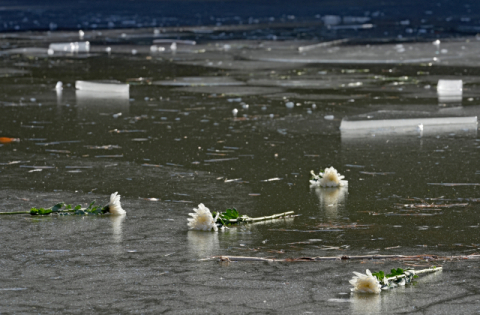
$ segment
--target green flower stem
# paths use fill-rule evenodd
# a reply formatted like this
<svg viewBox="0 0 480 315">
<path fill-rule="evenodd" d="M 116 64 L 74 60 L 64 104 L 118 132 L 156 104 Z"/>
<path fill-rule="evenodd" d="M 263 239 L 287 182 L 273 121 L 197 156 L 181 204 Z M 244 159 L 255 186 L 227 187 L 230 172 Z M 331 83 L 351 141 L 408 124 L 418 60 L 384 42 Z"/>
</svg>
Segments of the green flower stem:
<svg viewBox="0 0 480 315">
<path fill-rule="evenodd" d="M 241 217 L 237 219 L 233 219 L 229 220 L 230 223 L 245 222 L 255 222 L 262 221 L 279 218 L 284 217 L 289 215 L 294 214 L 294 211 L 289 211 L 283 213 L 271 215 L 272 216 L 267 216 L 254 218 L 246 217 Z"/>
<path fill-rule="evenodd" d="M 31 211 L 16 211 L 14 212 L 0 212 L 0 215 L 7 215 L 24 214 L 31 214 Z M 68 213 L 73 213 L 77 210 L 71 209 L 67 209 L 69 210 L 63 210 L 55 211 L 49 214 L 56 213 L 65 213 L 70 212 Z M 84 210 L 87 208 L 82 208 L 78 210 Z"/>
<path fill-rule="evenodd" d="M 21 214 L 30 214 L 30 211 L 17 211 L 15 212 L 0 212 L 0 215 L 6 215 Z"/>
<path fill-rule="evenodd" d="M 444 268 L 440 267 L 432 267 L 430 268 L 421 270 L 417 270 L 409 269 L 405 270 L 407 273 L 407 271 L 412 273 L 415 275 L 421 274 L 424 273 L 430 273 L 442 270 Z M 392 280 L 396 280 L 401 278 L 405 278 L 406 276 L 406 274 L 401 274 L 403 275 L 399 275 L 392 277 L 387 278 L 388 281 Z"/>
</svg>

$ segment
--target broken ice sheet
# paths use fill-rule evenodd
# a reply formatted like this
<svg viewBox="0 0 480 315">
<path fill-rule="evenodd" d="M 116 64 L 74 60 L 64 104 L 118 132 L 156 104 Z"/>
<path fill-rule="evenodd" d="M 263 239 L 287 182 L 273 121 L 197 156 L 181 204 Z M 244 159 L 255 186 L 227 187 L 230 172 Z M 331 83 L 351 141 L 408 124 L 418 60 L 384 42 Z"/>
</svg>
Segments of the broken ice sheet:
<svg viewBox="0 0 480 315">
<path fill-rule="evenodd" d="M 296 48 L 297 44 L 293 44 L 290 50 L 284 49 L 280 50 L 262 51 L 252 51 L 244 55 L 247 59 L 274 62 L 299 63 L 320 63 L 325 64 L 329 63 L 342 64 L 392 64 L 415 63 L 423 63 L 434 62 L 432 48 L 430 44 L 420 43 L 413 43 L 405 47 L 405 51 L 399 51 L 395 44 L 371 45 L 356 45 L 336 46 L 320 49 L 316 49 L 299 54 Z M 445 55 L 444 59 L 451 57 Z"/>
<path fill-rule="evenodd" d="M 152 82 L 153 85 L 172 86 L 238 86 L 245 85 L 245 83 L 241 81 L 236 80 L 230 77 L 226 77 L 222 76 L 223 77 L 182 77 L 171 80 L 156 81 Z"/>
<path fill-rule="evenodd" d="M 233 86 L 232 87 L 226 86 L 196 86 L 192 87 L 185 87 L 174 89 L 179 92 L 202 93 L 206 93 L 220 95 L 236 96 L 259 95 L 278 93 L 282 92 L 284 90 L 279 88 L 259 87 Z"/>
<path fill-rule="evenodd" d="M 123 147 L 116 145 L 103 145 L 99 146 L 93 145 L 85 145 L 84 147 L 88 149 L 105 150 L 120 149 Z"/>
<path fill-rule="evenodd" d="M 119 154 L 121 155 L 98 155 L 94 157 L 96 158 L 123 158 L 123 154 Z"/>
<path fill-rule="evenodd" d="M 11 68 L 0 68 L 0 77 L 7 77 L 18 76 L 22 76 L 28 74 L 30 74 L 30 71 L 26 70 Z"/>
<path fill-rule="evenodd" d="M 371 172 L 363 171 L 359 171 L 360 174 L 371 175 L 373 176 L 378 175 L 392 175 L 396 173 L 394 172 Z"/>
<path fill-rule="evenodd" d="M 419 118 L 425 114 L 419 113 L 416 118 L 409 118 L 415 116 L 415 112 L 396 112 L 380 111 L 372 114 L 373 119 L 367 120 L 361 120 L 361 116 L 343 118 L 340 127 L 342 139 L 355 138 L 368 138 L 373 136 L 394 135 L 414 135 L 418 136 L 435 135 L 447 133 L 471 131 L 476 134 L 477 126 L 477 117 L 427 117 Z M 407 114 L 411 117 L 402 119 L 401 116 Z M 394 117 L 398 117 L 396 120 Z"/>
<path fill-rule="evenodd" d="M 450 187 L 461 186 L 480 186 L 480 183 L 427 183 L 427 185 L 444 186 Z"/>
</svg>

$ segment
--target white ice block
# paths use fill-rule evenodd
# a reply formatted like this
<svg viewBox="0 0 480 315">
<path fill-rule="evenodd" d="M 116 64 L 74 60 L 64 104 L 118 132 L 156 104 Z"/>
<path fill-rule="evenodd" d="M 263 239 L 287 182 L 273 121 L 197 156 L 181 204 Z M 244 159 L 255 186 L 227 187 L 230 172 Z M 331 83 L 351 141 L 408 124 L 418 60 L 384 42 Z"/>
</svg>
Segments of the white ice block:
<svg viewBox="0 0 480 315">
<path fill-rule="evenodd" d="M 462 132 L 471 131 L 476 134 L 478 124 L 476 115 L 468 117 L 450 117 L 428 118 L 398 119 L 372 120 L 368 120 L 350 121 L 343 119 L 340 126 L 342 139 L 353 138 L 371 138 L 372 136 L 393 135 L 401 136 L 402 135 L 436 135 L 455 132 Z"/>
<path fill-rule="evenodd" d="M 447 80 L 441 79 L 438 81 L 437 88 L 437 92 L 439 96 L 454 95 L 462 95 L 463 87 L 463 81 L 461 80 Z"/>
<path fill-rule="evenodd" d="M 49 46 L 49 50 L 54 51 L 62 52 L 77 53 L 81 52 L 82 53 L 89 52 L 90 48 L 90 43 L 87 41 L 83 42 L 79 42 L 57 43 L 51 43 Z"/>
<path fill-rule="evenodd" d="M 75 85 L 76 89 L 79 90 L 95 92 L 102 93 L 110 93 L 129 94 L 129 84 L 116 83 L 96 82 L 88 81 L 84 81 L 76 80 Z"/>
</svg>

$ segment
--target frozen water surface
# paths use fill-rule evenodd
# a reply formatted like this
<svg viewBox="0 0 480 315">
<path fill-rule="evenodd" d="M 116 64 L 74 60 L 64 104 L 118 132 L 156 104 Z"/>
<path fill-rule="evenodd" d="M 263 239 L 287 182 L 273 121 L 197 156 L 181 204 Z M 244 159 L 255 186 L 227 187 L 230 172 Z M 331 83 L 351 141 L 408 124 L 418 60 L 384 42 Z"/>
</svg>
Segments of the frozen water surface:
<svg viewBox="0 0 480 315">
<path fill-rule="evenodd" d="M 479 252 L 479 145 L 477 118 L 480 114 L 478 41 L 474 34 L 457 33 L 454 39 L 442 32 L 446 17 L 419 22 L 392 15 L 390 24 L 382 24 L 381 13 L 370 12 L 366 21 L 364 12 L 316 18 L 305 23 L 266 19 L 258 22 L 239 16 L 234 25 L 215 19 L 213 25 L 187 26 L 145 25 L 145 19 L 97 16 L 99 27 L 83 27 L 83 40 L 76 31 L 49 31 L 2 33 L 0 37 L 0 137 L 21 139 L 0 142 L 0 208 L 4 211 L 18 211 L 50 206 L 62 201 L 85 206 L 94 199 L 103 206 L 114 191 L 119 191 L 127 217 L 99 216 L 2 216 L 0 222 L 2 279 L 0 308 L 8 313 L 228 313 L 417 313 L 434 314 L 474 313 L 478 304 L 478 284 L 474 275 L 479 267 L 477 260 L 447 261 L 342 261 L 285 263 L 225 262 L 201 259 L 222 255 L 280 258 L 367 254 L 444 255 L 466 255 Z M 445 271 L 419 278 L 416 285 L 385 292 L 375 297 L 351 295 L 348 281 L 355 271 L 431 266 L 442 265 Z M 201 202 L 214 211 L 233 207 L 252 217 L 294 210 L 299 216 L 237 227 L 216 234 L 186 230 L 188 213 Z M 322 189 L 309 186 L 310 170 L 318 171 L 333 166 L 350 182 L 348 187 Z M 50 44 L 90 41 L 90 52 L 47 53 Z M 453 98 L 443 98 L 442 80 L 462 81 L 462 92 Z M 415 29 L 417 38 L 398 38 L 409 35 L 405 28 Z M 433 44 L 436 34 L 442 35 L 440 44 Z M 359 25 L 371 24 L 376 27 L 359 29 Z M 152 51 L 151 45 L 166 48 Z"/>
</svg>

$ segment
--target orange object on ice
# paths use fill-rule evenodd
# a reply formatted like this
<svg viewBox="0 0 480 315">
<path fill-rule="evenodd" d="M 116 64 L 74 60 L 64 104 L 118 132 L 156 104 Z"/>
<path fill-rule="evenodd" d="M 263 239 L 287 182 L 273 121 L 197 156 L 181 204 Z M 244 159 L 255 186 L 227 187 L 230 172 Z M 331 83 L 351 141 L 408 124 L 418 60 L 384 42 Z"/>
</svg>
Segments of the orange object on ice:
<svg viewBox="0 0 480 315">
<path fill-rule="evenodd" d="M 14 142 L 18 142 L 21 140 L 18 138 L 14 138 L 4 137 L 0 137 L 0 143 L 5 144 Z"/>
</svg>

